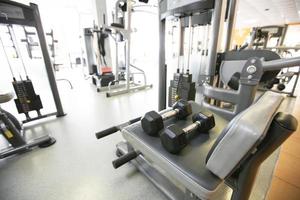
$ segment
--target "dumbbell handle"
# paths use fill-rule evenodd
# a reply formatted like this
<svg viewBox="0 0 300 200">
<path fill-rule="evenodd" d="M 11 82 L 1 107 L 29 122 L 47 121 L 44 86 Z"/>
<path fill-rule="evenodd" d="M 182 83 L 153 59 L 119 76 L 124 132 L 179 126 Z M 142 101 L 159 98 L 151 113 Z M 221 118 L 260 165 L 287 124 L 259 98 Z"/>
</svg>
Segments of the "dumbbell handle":
<svg viewBox="0 0 300 200">
<path fill-rule="evenodd" d="M 100 139 L 107 136 L 112 134 L 122 129 L 127 126 L 136 122 L 140 121 L 141 117 L 139 117 L 134 119 L 133 119 L 125 123 L 115 126 L 109 128 L 96 133 L 95 134 L 96 138 L 99 139 Z"/>
<path fill-rule="evenodd" d="M 174 109 L 172 110 L 171 110 L 161 114 L 162 119 L 165 120 L 169 119 L 175 116 L 179 113 L 179 109 Z"/>
<path fill-rule="evenodd" d="M 201 122 L 199 121 L 197 121 L 192 124 L 182 129 L 186 134 L 187 134 L 197 129 L 201 126 Z"/>
<path fill-rule="evenodd" d="M 114 168 L 116 169 L 130 161 L 134 159 L 140 154 L 142 154 L 138 151 L 133 151 L 131 152 L 130 152 L 120 157 L 112 162 Z"/>
</svg>

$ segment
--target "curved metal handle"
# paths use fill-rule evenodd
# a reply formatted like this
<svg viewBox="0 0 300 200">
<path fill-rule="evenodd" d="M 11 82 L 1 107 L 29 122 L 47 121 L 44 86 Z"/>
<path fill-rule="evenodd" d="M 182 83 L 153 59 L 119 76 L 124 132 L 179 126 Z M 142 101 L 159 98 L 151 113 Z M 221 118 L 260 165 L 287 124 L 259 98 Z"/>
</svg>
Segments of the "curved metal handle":
<svg viewBox="0 0 300 200">
<path fill-rule="evenodd" d="M 289 58 L 281 59 L 270 61 L 265 62 L 265 61 L 262 62 L 262 66 L 264 71 L 269 71 L 276 70 L 284 68 L 299 66 L 300 66 L 300 57 L 295 57 L 293 58 Z"/>
</svg>

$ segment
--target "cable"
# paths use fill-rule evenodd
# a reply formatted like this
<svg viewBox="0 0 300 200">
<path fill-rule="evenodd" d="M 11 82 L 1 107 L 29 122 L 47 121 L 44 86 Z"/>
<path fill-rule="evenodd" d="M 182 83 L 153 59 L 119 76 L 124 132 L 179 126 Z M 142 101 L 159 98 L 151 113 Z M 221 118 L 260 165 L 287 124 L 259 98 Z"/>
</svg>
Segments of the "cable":
<svg viewBox="0 0 300 200">
<path fill-rule="evenodd" d="M 191 47 L 192 43 L 192 16 L 189 16 L 189 38 L 188 51 L 188 55 L 187 70 L 187 74 L 189 74 L 190 62 Z"/>
<path fill-rule="evenodd" d="M 0 39 L 1 45 L 3 49 L 5 56 L 7 60 L 7 62 L 9 66 L 9 68 L 14 80 L 15 80 L 15 75 L 14 75 L 12 67 L 9 59 L 7 53 L 5 49 L 4 44 L 0 35 Z"/>
<path fill-rule="evenodd" d="M 27 70 L 24 63 L 23 58 L 20 51 L 16 36 L 13 28 L 12 25 L 9 25 L 8 27 L 11 31 L 13 38 L 12 37 L 13 41 L 14 42 L 15 42 L 16 49 L 19 56 L 21 60 L 22 65 L 27 79 L 29 79 L 28 76 Z"/>
<path fill-rule="evenodd" d="M 177 63 L 178 61 L 177 65 L 178 63 L 177 69 L 177 73 L 180 73 L 180 60 L 181 46 L 182 32 L 181 27 L 182 29 L 181 24 L 181 20 L 182 19 L 178 18 L 179 23 L 178 28 L 178 35 L 179 39 L 178 46 L 178 58 Z"/>
</svg>

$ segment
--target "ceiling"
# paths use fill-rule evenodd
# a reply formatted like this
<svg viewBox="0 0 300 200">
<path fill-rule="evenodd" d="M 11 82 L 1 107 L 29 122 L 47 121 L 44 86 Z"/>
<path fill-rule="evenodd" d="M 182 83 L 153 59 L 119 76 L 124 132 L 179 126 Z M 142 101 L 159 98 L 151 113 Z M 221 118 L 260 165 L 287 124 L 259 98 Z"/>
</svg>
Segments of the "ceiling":
<svg viewBox="0 0 300 200">
<path fill-rule="evenodd" d="M 276 25 L 280 25 L 294 23 L 300 23 L 300 0 L 238 0 L 237 12 L 236 21 L 236 27 L 239 28 L 252 27 L 259 26 Z"/>
</svg>

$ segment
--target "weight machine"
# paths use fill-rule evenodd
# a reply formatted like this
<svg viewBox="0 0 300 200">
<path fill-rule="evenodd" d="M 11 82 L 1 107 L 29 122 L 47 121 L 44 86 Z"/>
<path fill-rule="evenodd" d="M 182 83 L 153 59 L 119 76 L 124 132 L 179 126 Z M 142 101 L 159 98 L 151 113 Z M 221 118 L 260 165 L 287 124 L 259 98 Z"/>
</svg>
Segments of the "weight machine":
<svg viewBox="0 0 300 200">
<path fill-rule="evenodd" d="M 207 57 L 204 62 L 199 67 L 199 95 L 203 106 L 218 113 L 222 116 L 228 119 L 231 119 L 246 108 L 252 104 L 259 84 L 275 78 L 281 69 L 285 68 L 284 65 L 273 68 L 258 69 L 259 67 L 255 66 L 255 72 L 259 77 L 255 77 L 246 70 L 246 65 L 250 66 L 250 64 L 245 64 L 252 58 L 262 58 L 266 61 L 272 61 L 280 58 L 279 55 L 274 52 L 263 50 L 252 50 L 230 51 L 222 53 L 217 52 L 220 28 L 223 21 L 222 15 L 222 7 L 216 3 L 214 9 L 215 9 L 211 16 L 211 20 Z M 159 83 L 159 110 L 166 108 L 166 68 L 167 66 L 165 62 L 165 33 L 167 18 L 170 15 L 180 16 L 180 9 L 168 12 L 161 16 L 160 25 L 160 45 Z M 232 6 L 236 6 L 236 3 L 231 1 L 228 5 L 228 11 L 233 12 Z M 192 19 L 198 17 L 203 12 L 199 11 L 192 15 Z M 186 13 L 181 15 L 182 18 L 188 19 L 191 14 Z M 166 3 L 162 8 L 168 8 L 173 6 L 169 1 L 170 4 Z M 207 5 L 209 1 L 200 1 L 204 6 L 204 10 Z M 225 109 L 224 104 L 228 103 L 232 105 L 229 109 Z M 228 88 L 218 87 L 219 82 L 223 84 Z M 298 65 L 295 64 L 287 67 L 293 67 Z M 263 71 L 263 73 L 258 75 L 259 71 Z M 231 26 L 229 22 L 228 27 Z M 241 79 L 247 80 L 246 82 Z"/>
<path fill-rule="evenodd" d="M 191 21 L 191 26 L 202 26 L 203 30 L 202 34 L 203 36 L 202 43 L 198 46 L 200 54 L 199 74 L 198 81 L 201 84 L 206 81 L 211 82 L 213 81 L 216 60 L 217 58 L 217 48 L 219 40 L 219 33 L 221 21 L 221 16 L 224 11 L 222 10 L 223 6 L 222 2 L 220 3 L 212 1 L 192 1 L 188 3 L 185 3 L 177 1 L 172 2 L 170 1 L 161 1 L 160 6 L 160 17 L 159 24 L 160 36 L 159 59 L 159 110 L 165 109 L 167 104 L 166 103 L 166 96 L 167 92 L 166 87 L 167 86 L 166 81 L 167 76 L 166 73 L 167 69 L 165 52 L 166 52 L 165 46 L 166 38 L 166 29 L 168 21 L 168 17 L 174 16 L 180 18 L 187 23 L 189 23 L 189 18 Z M 190 10 L 189 13 L 180 12 L 183 10 Z M 188 55 L 188 61 L 190 58 L 190 49 Z M 207 66 L 213 66 L 210 68 Z"/>
<path fill-rule="evenodd" d="M 130 50 L 131 46 L 130 44 L 131 40 L 130 36 L 132 31 L 131 24 L 131 18 L 133 6 L 131 0 L 117 0 L 115 7 L 115 15 L 112 24 L 106 26 L 105 14 L 102 23 L 98 29 L 85 29 L 85 41 L 86 43 L 87 55 L 90 75 L 95 73 L 95 67 L 98 68 L 98 64 L 95 60 L 93 47 L 92 42 L 92 38 L 95 32 L 99 36 L 98 40 L 102 39 L 102 42 L 107 41 L 107 37 L 111 37 L 115 43 L 115 53 L 116 57 L 115 61 L 116 71 L 115 70 L 116 76 L 111 75 L 112 70 L 109 71 L 109 77 L 105 77 L 105 73 L 103 74 L 99 73 L 99 70 L 96 70 L 96 76 L 93 76 L 93 82 L 97 87 L 97 91 L 107 91 L 105 96 L 109 97 L 127 93 L 145 89 L 153 87 L 149 84 L 148 86 L 145 72 L 141 69 L 134 65 L 129 62 L 131 57 Z M 103 62 L 99 64 L 106 67 L 105 59 L 105 47 L 103 43 L 98 47 L 101 48 L 100 55 L 99 59 Z M 125 58 L 124 59 L 125 63 L 121 65 L 119 55 L 121 45 L 124 45 Z M 142 83 L 135 82 L 135 75 L 142 75 L 143 79 Z M 149 1 L 139 1 L 146 3 Z M 126 24 L 125 21 L 125 14 L 126 16 Z"/>
<path fill-rule="evenodd" d="M 275 39 L 276 41 L 276 45 L 274 46 L 281 46 L 283 45 L 286 34 L 288 27 L 289 26 L 285 25 L 283 26 L 272 26 L 260 27 L 256 27 L 252 29 L 251 36 L 249 44 L 249 48 L 254 49 L 267 49 L 270 41 L 271 39 Z"/>
<path fill-rule="evenodd" d="M 32 3 L 28 6 L 23 4 L 6 0 L 2 0 L 0 4 L 0 24 L 8 25 L 11 32 L 12 38 L 11 38 L 14 43 L 15 48 L 23 67 L 25 74 L 25 80 L 20 75 L 20 80 L 18 80 L 13 71 L 12 66 L 6 53 L 4 45 L 2 39 L 1 40 L 2 46 L 13 76 L 13 84 L 14 88 L 17 98 L 15 101 L 19 113 L 24 113 L 27 119 L 23 121 L 24 123 L 52 116 L 60 117 L 65 115 L 61 102 L 51 61 L 48 51 L 47 45 L 44 32 L 41 21 L 39 11 L 37 5 Z M 41 49 L 49 82 L 52 94 L 56 107 L 56 111 L 52 113 L 45 114 L 41 114 L 40 110 L 43 106 L 39 96 L 35 92 L 31 81 L 28 75 L 27 70 L 18 46 L 18 42 L 15 36 L 13 27 L 14 25 L 23 26 L 27 26 L 35 28 L 38 36 Z M 29 112 L 36 111 L 37 113 L 37 117 L 30 117 Z"/>
<path fill-rule="evenodd" d="M 28 31 L 27 29 L 28 27 L 23 26 L 24 33 L 25 37 L 25 39 L 20 40 L 26 44 L 26 46 L 27 52 L 30 59 L 38 59 L 42 58 L 38 56 L 34 56 L 34 54 L 33 53 L 36 48 L 39 47 L 39 43 L 35 41 L 36 33 L 37 32 L 32 31 Z"/>
<path fill-rule="evenodd" d="M 213 86 L 218 85 L 215 80 L 218 56 L 217 51 L 219 37 L 220 25 L 223 19 L 222 8 L 225 1 L 221 0 L 192 0 L 188 1 L 172 0 L 160 0 L 159 5 L 160 35 L 159 66 L 159 114 L 147 114 L 143 117 L 134 119 L 95 134 L 98 139 L 119 131 L 121 132 L 126 141 L 118 143 L 116 153 L 117 158 L 112 165 L 117 168 L 124 164 L 129 162 L 133 165 L 169 199 L 180 200 L 219 199 L 229 188 L 233 189 L 231 200 L 249 199 L 254 183 L 255 177 L 262 162 L 268 157 L 296 130 L 297 121 L 292 115 L 276 112 L 283 99 L 283 95 L 267 92 L 254 102 L 254 98 L 260 81 L 265 77 L 282 68 L 300 65 L 300 58 L 278 59 L 280 57 L 274 52 L 265 50 L 233 51 L 222 53 L 219 73 L 220 79 L 228 89 Z M 199 92 L 203 97 L 200 102 L 190 102 L 192 114 L 212 112 L 215 120 L 215 127 L 207 133 L 198 130 L 198 135 L 185 148 L 175 155 L 169 152 L 162 143 L 162 138 L 158 137 L 159 133 L 149 135 L 144 126 L 144 118 L 149 121 L 150 126 L 166 130 L 170 127 L 174 128 L 174 134 L 167 130 L 168 137 L 179 137 L 178 133 L 181 129 L 188 131 L 187 127 L 194 126 L 195 122 L 191 114 L 183 119 L 179 118 L 180 109 L 166 109 L 166 92 L 167 84 L 165 56 L 166 17 L 171 16 L 196 19 L 201 12 L 212 10 L 211 28 L 208 46 L 208 53 L 206 65 L 200 66 L 199 87 Z M 229 102 L 235 106 L 232 110 L 228 111 L 214 101 Z M 236 4 L 233 0 L 228 3 L 229 11 L 234 13 Z M 183 139 L 178 141 L 177 146 L 186 145 Z M 232 18 L 230 17 L 228 27 L 232 27 Z M 230 12 L 228 16 L 233 16 Z M 159 122 L 159 126 L 154 125 Z"/>
<path fill-rule="evenodd" d="M 27 140 L 24 131 L 23 125 L 10 113 L 6 111 L 0 107 L 0 134 L 3 135 L 6 140 L 9 144 L 8 148 L 5 149 L 0 151 L 0 159 L 2 159 L 10 156 L 16 154 L 25 152 L 37 146 L 41 148 L 45 148 L 55 144 L 56 140 L 52 137 L 49 135 L 45 135 L 41 137 L 33 139 L 34 140 Z M 11 93 L 4 93 L 0 92 L 0 104 L 2 104 L 10 101 L 15 96 Z"/>
<path fill-rule="evenodd" d="M 206 63 L 208 56 L 208 51 L 209 33 L 211 28 L 212 12 L 211 10 L 205 10 L 200 13 L 196 16 L 190 16 L 182 17 L 178 16 L 166 18 L 166 29 L 171 32 L 172 38 L 172 46 L 175 40 L 179 41 L 176 47 L 173 46 L 171 51 L 174 51 L 172 59 L 177 58 L 176 62 L 177 66 L 176 74 L 175 72 L 172 80 L 170 81 L 168 102 L 168 106 L 171 107 L 178 99 L 191 100 L 195 100 L 196 90 L 196 83 L 199 77 L 199 69 L 194 67 L 195 65 L 203 67 Z"/>
<path fill-rule="evenodd" d="M 298 51 L 300 48 L 298 47 L 287 47 L 283 46 L 286 35 L 288 28 L 288 24 L 283 26 L 274 26 L 256 27 L 252 30 L 249 44 L 247 48 L 252 49 L 264 49 L 273 51 L 284 57 L 285 54 L 290 53 L 289 51 L 292 50 Z M 299 65 L 296 70 L 291 70 L 287 68 L 286 69 L 282 69 L 278 71 L 277 76 L 264 82 L 260 84 L 259 90 L 265 91 L 268 90 L 279 93 L 286 94 L 291 97 L 295 97 L 294 93 L 298 82 L 300 69 Z M 284 91 L 287 84 L 289 84 L 294 77 L 295 77 L 294 81 L 292 85 L 292 89 L 289 91 Z M 270 44 L 270 40 L 277 40 L 274 46 Z M 247 42 L 245 46 L 247 46 Z"/>
<path fill-rule="evenodd" d="M 52 116 L 60 117 L 65 115 L 61 103 L 50 59 L 48 52 L 44 34 L 39 13 L 38 6 L 31 3 L 29 6 L 15 2 L 4 0 L 0 2 L 0 24 L 4 24 L 8 29 L 8 33 L 17 57 L 21 62 L 25 73 L 25 79 L 19 74 L 20 81 L 18 80 L 13 71 L 11 63 L 1 36 L 0 37 L 0 42 L 12 75 L 14 79 L 12 83 L 17 97 L 15 100 L 16 105 L 19 113 L 24 113 L 27 119 L 22 122 L 25 123 Z M 23 26 L 24 30 L 25 30 L 24 26 L 34 27 L 37 31 L 48 77 L 56 108 L 56 112 L 42 115 L 40 111 L 43 107 L 40 97 L 36 94 L 31 80 L 28 75 L 27 71 L 18 43 L 14 30 L 14 25 Z M 1 108 L 0 109 L 0 132 L 9 144 L 8 148 L 0 152 L 0 159 L 16 154 L 25 152 L 37 146 L 42 148 L 52 146 L 56 141 L 53 137 L 46 135 L 32 140 L 28 140 L 24 132 L 23 125 L 10 113 Z M 13 99 L 14 94 L 9 92 L 7 93 L 0 93 L 0 104 L 5 103 Z M 32 111 L 37 111 L 37 117 L 32 117 L 28 114 Z"/>
</svg>

